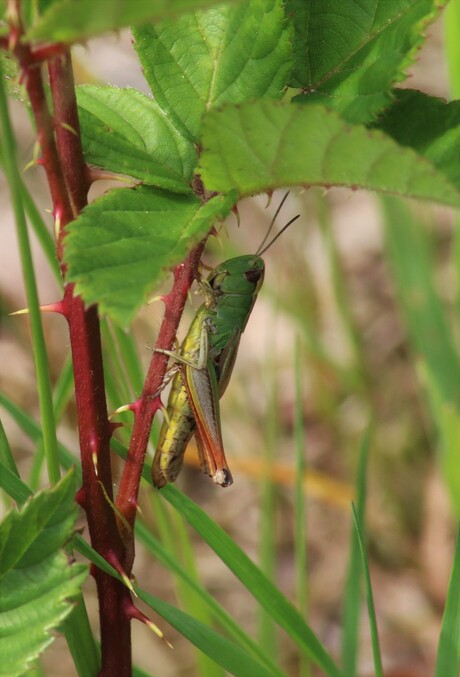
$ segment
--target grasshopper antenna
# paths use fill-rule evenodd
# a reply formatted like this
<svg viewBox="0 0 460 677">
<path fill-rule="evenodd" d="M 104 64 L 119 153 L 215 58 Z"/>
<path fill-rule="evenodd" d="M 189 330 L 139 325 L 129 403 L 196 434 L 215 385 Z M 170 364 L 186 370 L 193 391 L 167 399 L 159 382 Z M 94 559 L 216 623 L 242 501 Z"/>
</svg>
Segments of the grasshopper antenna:
<svg viewBox="0 0 460 677">
<path fill-rule="evenodd" d="M 286 224 L 283 227 L 269 243 L 269 244 L 265 246 L 261 251 L 259 247 L 259 249 L 256 255 L 261 256 L 271 247 L 274 243 L 284 232 L 293 223 L 300 217 L 300 213 L 294 217 Z M 266 239 L 267 238 L 264 238 L 264 243 Z"/>
<path fill-rule="evenodd" d="M 263 248 L 273 228 L 275 222 L 288 196 L 291 191 L 287 191 L 283 197 L 272 219 L 268 229 L 264 237 L 257 250 L 256 255 L 261 255 L 262 251 L 266 251 L 267 247 L 264 250 Z"/>
</svg>

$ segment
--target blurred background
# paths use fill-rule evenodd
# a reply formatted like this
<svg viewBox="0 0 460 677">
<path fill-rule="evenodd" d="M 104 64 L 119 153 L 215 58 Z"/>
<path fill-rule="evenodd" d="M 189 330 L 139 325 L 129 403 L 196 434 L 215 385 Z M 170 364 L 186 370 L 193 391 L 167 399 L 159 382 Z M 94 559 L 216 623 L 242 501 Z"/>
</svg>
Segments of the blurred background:
<svg viewBox="0 0 460 677">
<path fill-rule="evenodd" d="M 437 435 L 427 404 L 417 331 L 421 326 L 409 308 L 418 301 L 411 293 L 428 283 L 447 324 L 434 329 L 448 332 L 449 344 L 455 345 L 459 330 L 455 280 L 454 215 L 451 211 L 424 204 L 398 205 L 362 191 L 316 190 L 292 191 L 277 221 L 277 229 L 298 213 L 301 217 L 266 254 L 266 280 L 243 337 L 232 379 L 221 405 L 223 434 L 235 485 L 223 491 L 197 470 L 193 444 L 186 453 L 187 464 L 177 483 L 183 491 L 201 505 L 270 576 L 290 599 L 296 599 L 294 528 L 296 463 L 303 457 L 307 564 L 304 596 L 308 598 L 308 621 L 335 656 L 340 652 L 341 609 L 348 561 L 351 512 L 357 457 L 364 433 L 372 422 L 369 452 L 367 526 L 372 580 L 386 677 L 419 677 L 432 675 L 452 557 L 455 530 L 447 493 L 437 464 Z M 1 214 L 0 281 L 0 378 L 2 392 L 39 418 L 27 317 L 9 317 L 9 313 L 26 306 L 8 189 L 0 176 Z M 88 42 L 74 51 L 76 80 L 147 89 L 127 32 Z M 255 252 L 284 193 L 242 201 L 238 221 L 233 215 L 209 245 L 204 262 L 212 266 L 233 255 Z M 265 624 L 249 594 L 204 543 L 194 538 L 196 565 L 204 585 L 252 634 L 277 633 Z M 172 652 L 138 623 L 133 632 L 135 661 L 150 673 L 162 677 L 198 675 L 196 654 L 186 641 L 166 626 L 165 630 L 174 647 Z M 443 54 L 442 23 L 435 23 L 405 85 L 448 99 L 447 76 Z M 177 591 L 170 573 L 139 550 L 134 571 L 141 586 L 175 604 Z M 57 379 L 70 355 L 65 321 L 53 316 L 43 317 L 53 377 Z M 133 329 L 145 368 L 161 319 L 161 303 L 143 307 Z M 34 136 L 24 109 L 15 103 L 13 117 L 19 139 L 20 167 L 25 167 L 34 155 Z M 47 675 L 75 675 L 63 638 L 58 638 L 43 660 Z M 5 425 L 18 461 L 26 476 L 32 467 L 34 447 L 6 415 Z M 42 303 L 53 302 L 60 293 L 37 242 L 33 245 Z M 41 170 L 33 167 L 24 172 L 30 191 L 43 215 L 50 204 Z M 59 426 L 59 438 L 78 454 L 75 409 L 71 398 Z M 278 637 L 279 659 L 289 675 L 299 675 L 298 656 L 288 640 Z M 373 675 L 371 647 L 366 613 L 362 614 L 361 675 Z M 159 498 L 145 489 L 141 500 L 144 517 L 155 532 Z M 181 326 L 181 337 L 201 299 L 193 294 Z M 117 368 L 117 355 L 106 344 L 106 366 Z M 111 395 L 111 408 L 121 405 L 125 384 L 118 382 L 119 396 Z M 86 585 L 95 614 L 96 606 L 91 579 Z M 110 184 L 97 184 L 91 197 L 106 191 Z M 416 271 L 410 281 L 403 273 L 414 266 Z M 130 433 L 128 415 L 123 435 Z"/>
</svg>

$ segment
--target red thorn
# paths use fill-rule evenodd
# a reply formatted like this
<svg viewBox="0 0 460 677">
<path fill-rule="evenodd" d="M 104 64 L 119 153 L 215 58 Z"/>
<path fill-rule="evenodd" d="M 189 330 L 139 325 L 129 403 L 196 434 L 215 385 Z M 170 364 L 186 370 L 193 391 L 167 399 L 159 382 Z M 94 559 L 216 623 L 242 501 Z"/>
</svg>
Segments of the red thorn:
<svg viewBox="0 0 460 677">
<path fill-rule="evenodd" d="M 157 394 L 153 399 L 152 404 L 152 414 L 157 413 L 155 412 L 161 409 L 165 409 L 160 395 Z"/>
<path fill-rule="evenodd" d="M 117 572 L 119 574 L 125 585 L 133 594 L 137 596 L 130 578 L 126 572 L 121 564 L 119 559 L 115 552 L 112 550 L 107 553 L 106 558 L 108 562 Z M 131 599 L 127 593 L 126 599 L 131 602 Z"/>
<path fill-rule="evenodd" d="M 236 203 L 232 208 L 232 212 L 235 214 L 237 221 L 237 227 L 241 226 L 240 225 L 240 215 L 239 211 L 238 206 Z"/>
<path fill-rule="evenodd" d="M 129 597 L 126 597 L 123 602 L 124 611 L 127 617 L 133 620 L 138 620 L 143 623 L 146 624 L 150 623 L 150 619 L 141 611 L 137 608 Z"/>
<path fill-rule="evenodd" d="M 173 647 L 171 643 L 167 640 L 164 634 L 160 628 L 154 623 L 141 611 L 135 606 L 130 598 L 126 597 L 123 601 L 123 608 L 124 612 L 129 619 L 134 620 L 138 620 L 146 625 L 161 639 L 172 649 Z"/>
<path fill-rule="evenodd" d="M 137 415 L 140 409 L 141 405 L 141 399 L 138 399 L 130 404 L 129 406 L 129 410 L 133 412 L 135 416 Z"/>
<path fill-rule="evenodd" d="M 51 303 L 40 306 L 41 313 L 42 312 L 54 312 L 63 315 L 65 315 L 65 309 L 64 302 L 62 301 Z"/>
<path fill-rule="evenodd" d="M 86 509 L 86 493 L 84 488 L 83 486 L 76 492 L 75 499 L 77 503 L 82 509 Z"/>
<path fill-rule="evenodd" d="M 45 163 L 44 162 L 43 157 L 42 159 L 41 157 L 36 159 L 36 164 L 40 166 L 44 166 Z"/>
</svg>

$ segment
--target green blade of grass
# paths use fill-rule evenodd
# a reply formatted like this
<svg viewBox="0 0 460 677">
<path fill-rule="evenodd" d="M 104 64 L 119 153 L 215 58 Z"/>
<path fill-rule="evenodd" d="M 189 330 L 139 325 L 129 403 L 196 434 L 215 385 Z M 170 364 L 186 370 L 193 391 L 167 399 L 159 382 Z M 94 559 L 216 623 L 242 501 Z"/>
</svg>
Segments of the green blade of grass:
<svg viewBox="0 0 460 677">
<path fill-rule="evenodd" d="M 222 610 L 209 593 L 203 590 L 203 597 L 219 623 L 242 645 L 244 649 L 254 655 L 258 661 L 263 664 L 270 675 L 278 677 L 282 677 L 283 673 L 277 667 L 272 665 L 268 657 L 264 657 L 259 648 L 244 632 L 226 612 Z M 16 405 L 8 398 L 0 393 L 0 403 L 11 415 L 23 431 L 33 440 L 37 442 L 41 439 L 42 433 L 40 428 L 33 418 Z M 166 551 L 157 550 L 155 546 L 156 539 L 150 536 L 145 526 L 137 522 L 136 527 L 137 532 L 148 548 L 152 548 L 155 553 L 159 558 L 164 557 L 168 559 L 170 568 L 178 572 L 188 582 L 192 584 L 186 572 L 180 569 L 177 563 L 171 557 L 166 555 Z M 59 450 L 62 467 L 67 469 L 74 465 L 76 460 L 71 453 L 63 444 L 59 444 Z M 91 559 L 88 554 L 91 550 L 90 546 L 82 539 L 77 539 L 79 552 Z M 112 440 L 113 447 L 120 456 L 126 459 L 126 450 L 121 443 L 116 440 Z M 150 470 L 145 466 L 144 479 L 150 480 Z M 76 472 L 77 477 L 81 476 L 81 470 L 77 465 Z M 21 486 L 27 486 L 19 479 L 19 490 Z M 200 593 L 200 587 L 195 589 Z M 85 548 L 89 548 L 88 553 Z"/>
<path fill-rule="evenodd" d="M 54 388 L 53 397 L 53 405 L 56 424 L 60 421 L 73 392 L 73 365 L 70 356 L 65 362 Z M 29 478 L 29 484 L 33 491 L 38 489 L 43 462 L 45 458 L 43 439 L 37 444 L 37 448 L 33 459 L 33 463 Z"/>
<path fill-rule="evenodd" d="M 435 677 L 458 677 L 460 670 L 460 528 L 458 528 L 454 556 L 448 592 L 443 617 L 436 662 Z"/>
<path fill-rule="evenodd" d="M 211 613 L 200 592 L 200 585 L 195 560 L 190 542 L 183 521 L 178 513 L 170 509 L 159 497 L 158 492 L 152 492 L 151 497 L 153 512 L 155 516 L 155 524 L 159 532 L 162 543 L 150 536 L 146 528 L 137 521 L 143 536 L 142 542 L 152 555 L 156 545 L 161 555 L 154 555 L 164 564 L 168 562 L 172 566 L 167 566 L 173 574 L 174 578 L 176 594 L 182 609 L 199 621 L 211 627 Z M 196 656 L 198 674 L 211 677 L 222 675 L 222 669 L 205 654 L 197 649 Z M 181 572 L 186 572 L 185 578 Z M 136 534 L 140 533 L 136 529 Z"/>
<path fill-rule="evenodd" d="M 177 488 L 168 485 L 161 490 L 161 495 L 176 509 L 181 513 L 186 520 L 224 562 L 228 567 L 241 581 L 249 591 L 270 614 L 275 622 L 284 629 L 303 651 L 330 677 L 336 677 L 343 675 L 332 658 L 299 613 L 282 594 L 264 575 L 227 534 L 224 530 L 211 520 L 205 512 L 184 495 L 179 492 Z"/>
<path fill-rule="evenodd" d="M 24 208 L 32 228 L 42 249 L 51 271 L 58 284 L 62 289 L 62 277 L 59 264 L 56 253 L 56 245 L 51 234 L 42 218 L 23 181 L 21 179 L 21 189 Z"/>
<path fill-rule="evenodd" d="M 272 677 L 272 673 L 254 659 L 242 649 L 181 610 L 136 587 L 136 595 L 175 628 L 185 637 L 219 665 L 236 677 Z M 75 548 L 97 566 L 107 573 L 121 580 L 114 568 L 92 549 L 86 541 L 77 535 L 74 540 Z"/>
<path fill-rule="evenodd" d="M 129 382 L 134 392 L 135 396 L 139 396 L 143 387 L 144 375 L 141 363 L 134 339 L 131 335 L 119 327 L 114 324 L 113 329 L 115 338 L 118 345 L 120 356 L 129 377 Z"/>
<path fill-rule="evenodd" d="M 260 515 L 260 542 L 259 553 L 261 570 L 268 579 L 274 583 L 276 575 L 276 490 L 271 471 L 277 447 L 279 434 L 278 427 L 278 421 L 279 413 L 278 408 L 277 387 L 275 377 L 275 366 L 270 358 L 269 362 L 266 388 L 269 393 L 269 401 L 264 434 L 265 440 L 263 457 L 264 471 L 261 486 Z M 271 614 L 262 606 L 259 610 L 259 641 L 265 653 L 276 663 L 277 645 L 276 629 Z"/>
<path fill-rule="evenodd" d="M 3 464 L 6 467 L 13 473 L 19 476 L 19 474 L 9 443 L 3 424 L 0 418 L 0 460 Z"/>
<path fill-rule="evenodd" d="M 375 677 L 384 677 L 383 672 L 376 617 L 371 581 L 367 557 L 362 534 L 358 515 L 354 505 L 352 505 L 352 512 L 354 525 L 358 540 L 361 558 L 361 565 L 363 570 L 366 592 L 367 603 L 372 643 Z"/>
<path fill-rule="evenodd" d="M 42 324 L 40 306 L 27 226 L 22 200 L 21 180 L 16 160 L 16 147 L 10 119 L 4 86 L 3 70 L 0 61 L 0 126 L 2 134 L 4 169 L 11 195 L 16 225 L 22 269 L 30 317 L 34 359 L 37 381 L 37 385 L 46 456 L 49 476 L 52 483 L 56 483 L 60 477 L 60 473 L 57 449 L 56 427 L 52 402 L 52 396 L 47 353 Z"/>
<path fill-rule="evenodd" d="M 352 529 L 350 536 L 350 545 L 349 550 L 350 554 L 346 584 L 343 610 L 342 653 L 342 663 L 344 674 L 348 677 L 353 677 L 357 676 L 358 656 L 358 641 L 361 604 L 361 589 L 362 573 L 360 547 L 358 536 L 356 529 Z M 366 474 L 370 436 L 370 426 L 362 439 L 359 453 L 356 483 L 357 488 L 356 497 L 356 511 L 360 524 L 365 525 L 366 485 Z"/>
<path fill-rule="evenodd" d="M 3 461 L 0 461 L 0 486 L 6 494 L 19 504 L 23 504 L 33 493 L 31 489 L 21 480 L 19 476 L 3 463 Z"/>
<path fill-rule="evenodd" d="M 302 379 L 302 370 L 300 345 L 300 339 L 296 338 L 294 348 L 295 400 L 294 431 L 296 462 L 296 473 L 294 507 L 294 552 L 296 579 L 296 593 L 297 605 L 303 617 L 308 621 L 308 587 L 307 564 L 307 522 L 305 514 L 306 506 L 303 484 L 306 463 L 304 453 L 304 425 Z M 301 653 L 300 658 L 300 677 L 308 677 L 311 672 L 308 657 Z"/>
<path fill-rule="evenodd" d="M 211 520 L 205 512 L 173 486 L 169 485 L 161 489 L 161 494 L 185 519 L 202 537 L 243 583 L 255 598 L 268 609 L 273 618 L 294 640 L 301 650 L 305 651 L 316 664 L 320 666 L 328 677 L 343 677 L 343 675 L 325 648 L 298 612 L 274 585 L 268 581 L 261 571 L 218 525 Z M 39 439 L 41 435 L 40 427 L 27 415 L 2 394 L 0 394 L 0 402 L 13 416 L 25 432 L 34 439 Z M 69 450 L 60 443 L 59 448 L 63 468 L 69 467 L 75 460 Z M 126 458 L 127 449 L 117 440 L 112 438 L 112 447 L 122 458 Z M 151 475 L 149 469 L 146 465 L 142 477 L 151 485 Z"/>
<path fill-rule="evenodd" d="M 435 286 L 433 272 L 434 268 L 428 238 L 422 223 L 416 220 L 407 204 L 395 198 L 385 197 L 382 201 L 385 219 L 385 234 L 388 252 L 394 275 L 394 280 L 410 339 L 416 353 L 421 354 L 425 359 L 431 373 L 435 375 L 445 400 L 455 404 L 460 401 L 460 360 L 446 315 Z"/>
<path fill-rule="evenodd" d="M 159 542 L 142 522 L 136 522 L 136 534 L 146 549 L 174 574 L 182 579 L 188 587 L 201 597 L 202 603 L 206 605 L 216 622 L 239 644 L 250 653 L 270 671 L 273 676 L 280 677 L 284 674 L 279 668 L 272 663 L 262 650 L 208 592 L 189 574 L 188 570 L 180 565 L 175 557 Z"/>
<path fill-rule="evenodd" d="M 137 590 L 139 597 L 166 620 L 177 629 L 191 642 L 205 653 L 223 668 L 236 677 L 271 677 L 272 673 L 267 670 L 264 666 L 256 661 L 242 649 L 203 624 L 176 608 L 144 591 Z"/>
<path fill-rule="evenodd" d="M 459 39 L 460 13 L 460 4 L 459 0 L 450 0 L 444 12 L 445 50 L 446 61 L 448 66 L 451 94 L 454 99 L 460 98 L 460 43 Z"/>
<path fill-rule="evenodd" d="M 117 342 L 114 337 L 113 327 L 108 320 L 102 320 L 101 324 L 101 328 L 104 341 L 104 350 L 109 368 L 107 369 L 106 380 L 109 386 L 109 375 L 110 377 L 110 383 L 112 392 L 110 397 L 112 406 L 117 407 L 132 401 L 132 392 L 128 375 L 125 370 L 125 363 L 120 357 Z"/>
</svg>

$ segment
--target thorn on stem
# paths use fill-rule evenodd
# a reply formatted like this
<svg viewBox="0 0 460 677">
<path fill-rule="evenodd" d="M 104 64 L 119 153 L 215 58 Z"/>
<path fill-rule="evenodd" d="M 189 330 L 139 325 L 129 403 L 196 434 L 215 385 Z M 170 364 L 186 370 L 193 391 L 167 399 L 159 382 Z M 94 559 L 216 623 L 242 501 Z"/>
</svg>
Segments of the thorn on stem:
<svg viewBox="0 0 460 677">
<path fill-rule="evenodd" d="M 86 508 L 86 493 L 84 488 L 83 486 L 76 492 L 75 499 L 77 503 L 81 508 L 85 510 Z"/>
<path fill-rule="evenodd" d="M 141 399 L 137 399 L 137 400 L 129 404 L 129 410 L 133 412 L 133 413 L 135 417 L 138 413 L 141 406 Z"/>
<path fill-rule="evenodd" d="M 89 185 L 99 180 L 108 180 L 132 184 L 134 179 L 118 174 L 112 173 L 107 171 L 94 168 L 87 167 L 87 176 Z"/>
<path fill-rule="evenodd" d="M 126 404 L 122 405 L 113 411 L 108 417 L 109 421 L 115 416 L 126 411 L 133 411 L 133 403 L 128 403 L 130 404 Z M 116 427 L 121 427 L 122 423 L 117 424 L 113 423 L 114 424 L 110 423 Z"/>
<path fill-rule="evenodd" d="M 153 297 L 147 301 L 147 305 L 149 305 L 159 301 L 164 301 L 162 302 L 166 303 L 168 296 L 166 295 L 158 295 Z"/>
<path fill-rule="evenodd" d="M 129 591 L 137 597 L 137 594 L 134 588 L 131 580 L 125 571 L 120 562 L 117 555 L 112 551 L 107 554 L 106 558 L 109 564 L 117 571 L 126 587 L 130 590 Z M 128 598 L 130 603 L 132 604 L 130 598 Z"/>
<path fill-rule="evenodd" d="M 172 649 L 173 647 L 171 643 L 167 639 L 161 629 L 133 604 L 133 603 L 130 599 L 125 601 L 124 607 L 125 612 L 128 617 L 133 620 L 137 620 L 143 623 L 148 627 L 161 639 Z"/>
</svg>

